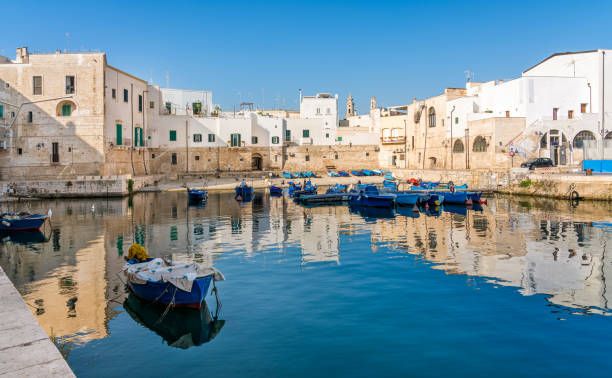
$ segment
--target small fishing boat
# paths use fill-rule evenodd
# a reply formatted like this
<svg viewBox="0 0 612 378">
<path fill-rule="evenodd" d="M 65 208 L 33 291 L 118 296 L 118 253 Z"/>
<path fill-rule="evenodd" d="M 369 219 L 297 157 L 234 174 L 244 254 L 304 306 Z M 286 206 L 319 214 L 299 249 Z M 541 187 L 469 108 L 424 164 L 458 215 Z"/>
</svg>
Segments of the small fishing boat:
<svg viewBox="0 0 612 378">
<path fill-rule="evenodd" d="M 382 174 L 382 172 L 378 170 L 371 170 L 372 175 L 379 176 L 383 175 Z"/>
<path fill-rule="evenodd" d="M 384 188 L 388 188 L 397 190 L 398 189 L 398 185 L 395 181 L 386 179 L 384 180 L 383 181 L 383 186 Z"/>
<path fill-rule="evenodd" d="M 284 171 L 283 173 L 282 171 L 282 176 L 285 178 L 293 178 L 293 175 L 289 172 Z"/>
<path fill-rule="evenodd" d="M 346 192 L 347 190 L 347 186 L 346 185 L 342 185 L 336 184 L 327 189 L 326 194 L 347 193 Z"/>
<path fill-rule="evenodd" d="M 340 177 L 348 177 L 351 175 L 348 172 L 344 171 L 339 171 L 337 172 Z"/>
<path fill-rule="evenodd" d="M 241 185 L 235 187 L 235 190 L 236 196 L 247 197 L 252 195 L 253 193 L 253 187 L 251 187 L 245 184 L 241 184 Z"/>
<path fill-rule="evenodd" d="M 51 210 L 46 214 L 37 213 L 33 214 L 27 212 L 13 213 L 4 213 L 0 214 L 0 231 L 20 231 L 37 230 L 41 228 L 46 219 L 50 218 L 51 214 Z"/>
<path fill-rule="evenodd" d="M 283 192 L 283 188 L 272 185 L 269 189 L 270 191 L 270 195 L 275 196 L 282 196 Z"/>
<path fill-rule="evenodd" d="M 337 177 L 340 175 L 336 172 L 332 171 L 329 171 L 327 172 L 328 176 L 333 177 Z"/>
<path fill-rule="evenodd" d="M 371 171 L 366 169 L 362 169 L 360 172 L 364 175 L 367 176 L 371 176 L 373 175 Z"/>
<path fill-rule="evenodd" d="M 395 193 L 396 198 L 395 199 L 396 204 L 399 206 L 413 206 L 417 204 L 421 200 L 422 196 L 422 195 L 418 193 L 403 192 L 401 193 Z"/>
<path fill-rule="evenodd" d="M 339 192 L 337 193 L 315 194 L 307 194 L 296 197 L 295 196 L 296 200 L 305 205 L 328 204 L 332 204 L 344 202 L 349 200 L 349 194 L 345 192 Z"/>
<path fill-rule="evenodd" d="M 356 170 L 353 170 L 349 172 L 354 176 L 366 176 L 360 171 Z"/>
<path fill-rule="evenodd" d="M 208 196 L 208 192 L 206 190 L 193 188 L 188 188 L 188 197 L 190 201 L 203 201 L 207 200 Z"/>
<path fill-rule="evenodd" d="M 465 204 L 468 199 L 467 193 L 465 192 L 454 192 L 454 193 L 450 191 L 435 191 L 431 193 L 437 194 L 443 197 L 444 197 L 444 203 L 457 204 Z"/>
<path fill-rule="evenodd" d="M 200 309 L 212 281 L 221 281 L 225 279 L 222 273 L 214 268 L 205 268 L 195 263 L 176 263 L 168 262 L 160 258 L 153 258 L 143 262 L 135 258 L 128 261 L 123 268 L 129 288 L 138 297 L 147 301 L 163 305 L 172 305 L 178 307 L 188 307 Z"/>
<path fill-rule="evenodd" d="M 350 201 L 351 205 L 371 207 L 376 207 L 385 208 L 392 207 L 394 203 L 395 199 L 395 194 L 381 194 L 378 189 L 375 185 L 366 185 L 365 188 L 360 188 L 355 191 L 351 191 Z"/>
</svg>

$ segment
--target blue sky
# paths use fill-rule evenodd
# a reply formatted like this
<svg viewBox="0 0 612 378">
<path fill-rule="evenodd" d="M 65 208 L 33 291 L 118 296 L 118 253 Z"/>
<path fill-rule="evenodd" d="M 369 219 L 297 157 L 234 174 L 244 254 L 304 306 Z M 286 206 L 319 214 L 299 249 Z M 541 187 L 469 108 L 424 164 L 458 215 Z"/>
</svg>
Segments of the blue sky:
<svg viewBox="0 0 612 378">
<path fill-rule="evenodd" d="M 99 49 L 106 52 L 109 64 L 165 87 L 167 69 L 171 87 L 212 90 L 214 102 L 229 110 L 241 101 L 255 102 L 257 106 L 297 108 L 298 88 L 306 94 L 328 92 L 339 95 L 342 114 L 348 92 L 352 93 L 359 112 L 367 112 L 370 96 L 377 96 L 379 105 L 388 106 L 410 103 L 413 97 L 422 98 L 438 94 L 446 87 L 464 87 L 466 70 L 472 70 L 476 81 L 518 77 L 525 69 L 555 52 L 612 48 L 612 2 L 600 1 L 516 1 L 504 3 L 493 1 L 381 1 L 241 2 L 173 2 L 143 1 L 75 2 L 29 2 L 26 11 L 22 2 L 12 1 L 2 5 L 4 15 L 17 15 L 0 26 L 0 54 L 14 57 L 16 46 L 26 45 L 36 51 L 51 51 L 67 48 L 66 33 L 70 33 L 69 49 Z"/>
</svg>

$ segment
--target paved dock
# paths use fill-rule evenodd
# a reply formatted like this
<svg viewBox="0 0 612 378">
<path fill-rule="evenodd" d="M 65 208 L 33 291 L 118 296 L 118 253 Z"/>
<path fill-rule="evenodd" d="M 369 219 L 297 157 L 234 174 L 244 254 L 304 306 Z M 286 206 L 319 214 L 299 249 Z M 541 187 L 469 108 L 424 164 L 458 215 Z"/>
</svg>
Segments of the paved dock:
<svg viewBox="0 0 612 378">
<path fill-rule="evenodd" d="M 74 374 L 56 347 L 50 340 L 30 311 L 21 296 L 0 266 L 0 377 L 74 377 Z"/>
</svg>

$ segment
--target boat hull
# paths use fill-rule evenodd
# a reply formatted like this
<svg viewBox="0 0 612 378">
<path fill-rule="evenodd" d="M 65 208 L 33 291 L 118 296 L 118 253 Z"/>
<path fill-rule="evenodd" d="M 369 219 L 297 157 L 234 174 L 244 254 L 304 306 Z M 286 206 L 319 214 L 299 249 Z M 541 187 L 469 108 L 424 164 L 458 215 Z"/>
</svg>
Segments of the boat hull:
<svg viewBox="0 0 612 378">
<path fill-rule="evenodd" d="M 140 284 L 128 281 L 129 288 L 135 295 L 144 300 L 162 305 L 167 305 L 173 302 L 175 307 L 186 307 L 200 309 L 207 293 L 213 276 L 206 277 L 198 278 L 194 281 L 190 292 L 185 291 L 175 286 L 169 282 L 148 282 L 144 284 Z"/>
<path fill-rule="evenodd" d="M 393 206 L 395 200 L 394 196 L 376 195 L 352 195 L 350 199 L 351 205 L 358 206 L 372 207 L 383 208 L 389 208 Z"/>
<path fill-rule="evenodd" d="M 10 232 L 13 231 L 26 231 L 39 230 L 42 226 L 47 218 L 45 215 L 44 217 L 36 218 L 14 219 L 5 220 L 5 219 L 0 220 L 0 231 Z"/>
<path fill-rule="evenodd" d="M 463 192 L 457 192 L 453 193 L 449 192 L 433 192 L 443 197 L 444 197 L 444 203 L 457 204 L 465 204 L 468 198 L 468 197 L 467 193 Z"/>
<path fill-rule="evenodd" d="M 188 190 L 188 196 L 190 201 L 201 201 L 205 200 L 208 196 L 208 192 L 204 190 Z"/>
<path fill-rule="evenodd" d="M 253 188 L 248 186 L 243 187 L 241 186 L 236 186 L 235 189 L 236 196 L 243 196 L 243 197 L 252 195 L 253 191 Z"/>
<path fill-rule="evenodd" d="M 416 205 L 421 197 L 422 196 L 418 194 L 402 193 L 397 193 L 395 201 L 398 206 L 412 206 Z"/>
</svg>

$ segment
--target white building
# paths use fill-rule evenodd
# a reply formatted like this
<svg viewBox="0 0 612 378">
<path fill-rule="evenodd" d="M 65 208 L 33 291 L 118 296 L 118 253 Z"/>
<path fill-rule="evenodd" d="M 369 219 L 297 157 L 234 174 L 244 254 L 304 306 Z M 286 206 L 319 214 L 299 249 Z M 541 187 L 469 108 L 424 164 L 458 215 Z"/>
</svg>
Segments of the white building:
<svg viewBox="0 0 612 378">
<path fill-rule="evenodd" d="M 607 110 L 605 120 L 601 112 L 601 103 L 607 109 L 612 109 L 612 95 L 604 100 L 604 92 L 611 88 L 612 80 L 607 78 L 604 86 L 603 79 L 606 69 L 612 73 L 612 59 L 606 59 L 606 49 L 581 52 L 555 54 L 525 71 L 521 77 L 510 81 L 493 81 L 482 83 L 467 82 L 467 96 L 448 102 L 446 111 L 447 125 L 447 137 L 463 137 L 471 122 L 489 118 L 508 117 L 525 118 L 524 127 L 506 131 L 508 135 L 516 135 L 508 141 L 525 157 L 550 157 L 556 165 L 578 164 L 583 160 L 582 150 L 583 140 L 601 140 L 601 124 L 610 125 L 611 131 L 610 114 Z M 612 134 L 604 133 L 604 137 L 612 139 Z"/>
<path fill-rule="evenodd" d="M 162 111 L 166 114 L 185 115 L 197 115 L 206 116 L 213 112 L 212 97 L 212 91 L 189 90 L 165 88 L 161 88 L 162 102 L 165 105 Z"/>
</svg>

